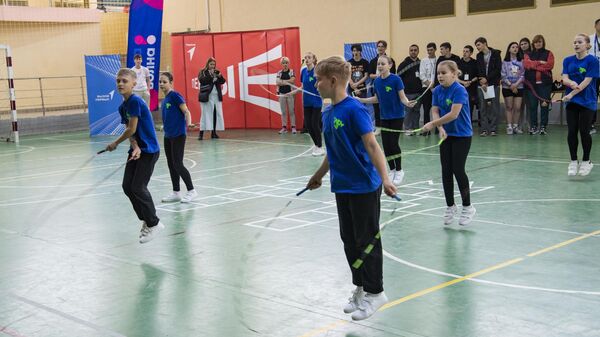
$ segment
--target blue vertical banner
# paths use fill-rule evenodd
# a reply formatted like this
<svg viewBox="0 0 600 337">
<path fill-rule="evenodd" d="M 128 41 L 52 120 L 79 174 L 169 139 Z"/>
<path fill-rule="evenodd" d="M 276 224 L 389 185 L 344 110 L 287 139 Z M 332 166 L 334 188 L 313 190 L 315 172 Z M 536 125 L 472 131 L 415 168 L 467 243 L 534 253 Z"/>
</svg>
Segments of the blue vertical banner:
<svg viewBox="0 0 600 337">
<path fill-rule="evenodd" d="M 121 123 L 121 119 L 118 110 L 119 105 L 123 102 L 123 99 L 116 89 L 116 75 L 121 66 L 120 55 L 99 55 L 97 56 L 85 56 L 85 63 L 88 105 L 89 114 L 90 136 L 103 135 L 117 135 L 122 133 L 125 127 Z"/>
<path fill-rule="evenodd" d="M 151 88 L 149 88 L 151 97 L 150 104 L 150 109 L 153 111 L 158 108 L 158 73 L 160 70 L 160 58 L 162 27 L 163 9 L 163 0 L 132 0 L 129 15 L 127 66 L 130 68 L 134 66 L 134 55 L 138 54 L 142 55 L 142 65 L 149 69 L 151 80 Z"/>
</svg>

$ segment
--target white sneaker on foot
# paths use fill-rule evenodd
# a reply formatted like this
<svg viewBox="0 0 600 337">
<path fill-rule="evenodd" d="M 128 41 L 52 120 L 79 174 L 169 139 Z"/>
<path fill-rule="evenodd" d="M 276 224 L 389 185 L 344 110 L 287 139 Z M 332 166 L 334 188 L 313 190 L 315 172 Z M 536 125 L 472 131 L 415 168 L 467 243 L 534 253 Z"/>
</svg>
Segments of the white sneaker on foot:
<svg viewBox="0 0 600 337">
<path fill-rule="evenodd" d="M 139 238 L 141 238 L 143 233 L 147 227 L 147 225 L 145 221 L 142 221 L 141 226 L 140 232 L 139 234 Z"/>
<path fill-rule="evenodd" d="M 394 185 L 399 185 L 402 183 L 404 176 L 404 171 L 402 170 L 398 171 L 395 171 L 395 175 L 392 181 Z"/>
<path fill-rule="evenodd" d="M 286 127 L 282 127 L 279 131 L 278 133 L 281 134 L 287 133 L 287 129 Z"/>
<path fill-rule="evenodd" d="M 585 161 L 587 162 L 583 162 L 580 164 L 578 174 L 581 176 L 587 176 L 591 171 L 593 167 L 593 165 L 591 161 Z"/>
<path fill-rule="evenodd" d="M 173 191 L 172 193 L 162 199 L 161 201 L 165 203 L 172 202 L 177 202 L 181 201 L 181 197 L 179 192 L 177 191 Z"/>
<path fill-rule="evenodd" d="M 312 154 L 312 156 L 323 156 L 325 153 L 325 149 L 324 151 L 323 147 L 319 147 L 315 146 L 313 149 Z"/>
<path fill-rule="evenodd" d="M 191 189 L 193 190 L 189 190 L 183 198 L 181 198 L 181 203 L 188 203 L 195 199 L 198 195 L 198 193 L 194 190 L 196 189 Z"/>
<path fill-rule="evenodd" d="M 154 239 L 158 234 L 160 232 L 165 229 L 165 227 L 163 223 L 159 221 L 157 225 L 152 227 L 146 227 L 146 229 L 142 231 L 142 235 L 140 238 L 139 242 L 142 243 L 146 243 Z"/>
<path fill-rule="evenodd" d="M 392 171 L 388 172 L 388 177 L 393 184 L 394 178 L 395 180 L 396 170 L 390 170 Z"/>
<path fill-rule="evenodd" d="M 508 126 L 506 130 L 507 135 L 512 135 L 513 133 L 513 128 L 510 126 Z"/>
<path fill-rule="evenodd" d="M 459 225 L 464 226 L 468 225 L 472 220 L 476 212 L 476 210 L 473 205 L 469 205 L 471 206 L 464 206 L 462 207 L 462 211 L 459 220 Z"/>
<path fill-rule="evenodd" d="M 572 160 L 568 166 L 568 176 L 576 176 L 578 172 L 579 166 L 579 165 L 578 161 L 574 160 L 573 162 Z"/>
<path fill-rule="evenodd" d="M 359 302 L 358 310 L 355 311 L 351 316 L 353 320 L 363 320 L 371 316 L 382 306 L 388 302 L 388 299 L 384 292 L 377 294 L 373 294 L 365 292 L 361 302 Z"/>
<path fill-rule="evenodd" d="M 454 220 L 454 218 L 458 210 L 457 209 L 456 205 L 452 205 L 454 206 L 447 207 L 445 212 L 444 215 L 444 225 L 450 225 Z"/>
<path fill-rule="evenodd" d="M 352 296 L 348 299 L 348 303 L 344 306 L 343 310 L 345 314 L 351 313 L 357 310 L 360 302 L 364 296 L 365 294 L 362 287 L 357 286 L 355 290 L 353 291 Z"/>
</svg>

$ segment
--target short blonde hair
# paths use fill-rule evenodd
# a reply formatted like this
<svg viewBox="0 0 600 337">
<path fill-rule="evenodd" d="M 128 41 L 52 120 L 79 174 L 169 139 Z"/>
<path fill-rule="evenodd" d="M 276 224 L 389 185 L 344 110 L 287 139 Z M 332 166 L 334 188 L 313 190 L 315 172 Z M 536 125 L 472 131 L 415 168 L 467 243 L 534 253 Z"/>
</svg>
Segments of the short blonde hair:
<svg viewBox="0 0 600 337">
<path fill-rule="evenodd" d="M 343 81 L 348 81 L 350 77 L 351 68 L 349 63 L 344 60 L 341 56 L 332 56 L 318 62 L 315 69 L 315 73 L 321 76 L 332 77 L 334 76 L 338 78 Z"/>
<path fill-rule="evenodd" d="M 455 61 L 447 60 L 439 63 L 438 68 L 442 66 L 446 66 L 450 71 L 458 76 L 459 76 L 463 73 L 459 70 L 458 66 Z"/>
<path fill-rule="evenodd" d="M 280 63 L 283 64 L 284 61 L 288 61 L 286 62 L 290 63 L 290 61 L 288 57 L 284 56 L 280 59 Z"/>
<path fill-rule="evenodd" d="M 132 78 L 133 80 L 137 80 L 137 74 L 132 70 L 128 68 L 121 68 L 117 73 L 117 77 L 124 76 L 128 76 Z"/>
</svg>

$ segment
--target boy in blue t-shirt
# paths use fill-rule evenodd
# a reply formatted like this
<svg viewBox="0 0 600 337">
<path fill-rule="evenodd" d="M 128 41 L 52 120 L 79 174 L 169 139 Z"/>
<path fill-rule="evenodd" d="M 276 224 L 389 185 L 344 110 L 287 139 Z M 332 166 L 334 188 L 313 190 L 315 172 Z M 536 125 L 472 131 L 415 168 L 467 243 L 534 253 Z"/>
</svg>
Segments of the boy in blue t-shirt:
<svg viewBox="0 0 600 337">
<path fill-rule="evenodd" d="M 380 198 L 382 187 L 387 195 L 395 197 L 396 189 L 386 173 L 385 158 L 375 138 L 368 110 L 355 98 L 348 97 L 346 90 L 350 76 L 350 65 L 340 57 L 334 56 L 319 62 L 316 67 L 317 88 L 321 96 L 332 100 L 332 104 L 323 111 L 322 118 L 324 137 L 328 151 L 320 167 L 310 179 L 306 187 L 311 189 L 319 188 L 326 173 L 330 171 L 331 190 L 335 193 L 341 235 L 347 260 L 352 272 L 352 281 L 356 288 L 348 303 L 344 308 L 344 313 L 352 313 L 352 320 L 361 320 L 369 317 L 388 301 L 383 289 L 383 266 L 382 249 L 379 230 Z"/>
<path fill-rule="evenodd" d="M 124 101 L 119 108 L 122 123 L 126 125 L 126 129 L 120 137 L 106 147 L 106 151 L 114 151 L 120 143 L 129 138 L 130 144 L 128 159 L 125 169 L 122 186 L 125 193 L 130 200 L 138 218 L 142 221 L 142 227 L 140 231 L 140 243 L 145 243 L 155 238 L 158 233 L 166 227 L 157 216 L 152 197 L 147 188 L 148 183 L 152 175 L 155 164 L 159 157 L 160 150 L 151 113 L 145 103 L 140 97 L 133 94 L 133 90 L 137 77 L 134 71 L 130 69 L 121 69 L 117 74 L 117 88 L 120 94 L 124 97 Z"/>
<path fill-rule="evenodd" d="M 568 143 L 571 161 L 568 167 L 568 177 L 577 175 L 586 176 L 591 172 L 593 165 L 590 159 L 590 154 L 592 146 L 592 138 L 590 134 L 592 119 L 597 108 L 597 101 L 596 82 L 599 76 L 599 62 L 596 57 L 588 54 L 590 43 L 589 35 L 579 34 L 575 36 L 573 44 L 576 54 L 565 58 L 563 62 L 562 79 L 566 89 L 563 100 L 566 104 L 568 132 Z M 578 139 L 576 134 L 580 134 L 583 151 L 583 156 L 581 164 L 577 161 Z"/>
<path fill-rule="evenodd" d="M 469 97 L 465 87 L 458 82 L 459 71 L 458 66 L 455 62 L 446 60 L 437 65 L 437 79 L 440 84 L 432 91 L 432 121 L 423 126 L 423 132 L 429 131 L 436 127 L 443 141 L 440 146 L 440 159 L 442 170 L 442 180 L 445 199 L 447 206 L 444 216 L 444 225 L 450 225 L 454 220 L 457 210 L 454 199 L 454 177 L 457 182 L 462 201 L 462 210 L 459 220 L 459 225 L 468 225 L 474 217 L 476 210 L 470 201 L 470 184 L 465 169 L 466 162 L 470 148 L 473 133 L 470 116 L 469 105 Z"/>
</svg>

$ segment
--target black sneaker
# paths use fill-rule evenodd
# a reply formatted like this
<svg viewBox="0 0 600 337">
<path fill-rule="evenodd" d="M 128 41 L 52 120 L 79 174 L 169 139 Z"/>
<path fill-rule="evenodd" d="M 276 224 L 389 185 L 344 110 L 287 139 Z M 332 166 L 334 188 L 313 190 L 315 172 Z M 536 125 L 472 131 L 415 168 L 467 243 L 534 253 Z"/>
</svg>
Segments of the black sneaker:
<svg viewBox="0 0 600 337">
<path fill-rule="evenodd" d="M 529 135 L 533 135 L 538 134 L 538 131 L 536 127 L 531 127 L 533 128 L 529 128 Z"/>
</svg>

